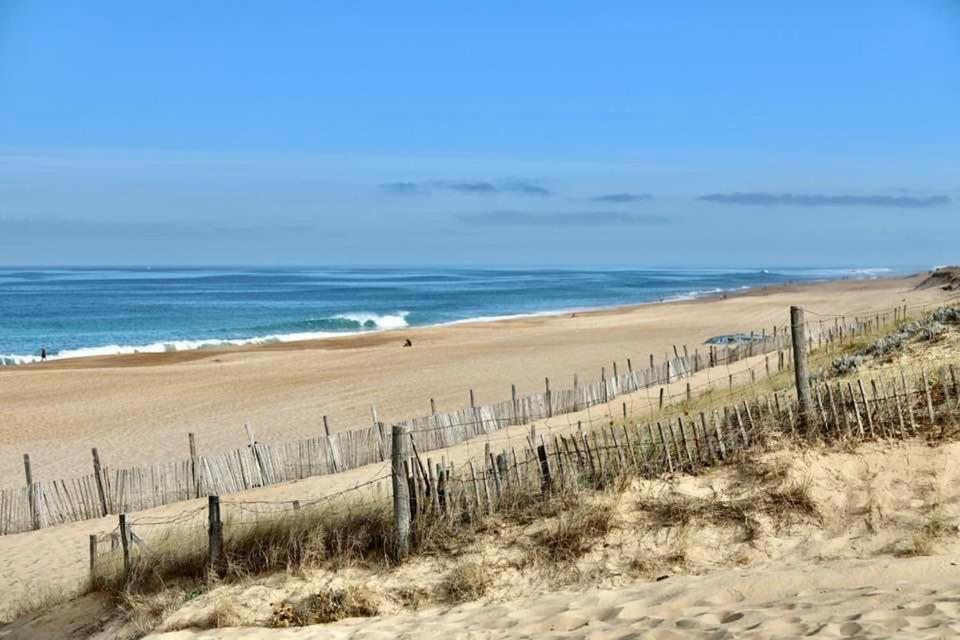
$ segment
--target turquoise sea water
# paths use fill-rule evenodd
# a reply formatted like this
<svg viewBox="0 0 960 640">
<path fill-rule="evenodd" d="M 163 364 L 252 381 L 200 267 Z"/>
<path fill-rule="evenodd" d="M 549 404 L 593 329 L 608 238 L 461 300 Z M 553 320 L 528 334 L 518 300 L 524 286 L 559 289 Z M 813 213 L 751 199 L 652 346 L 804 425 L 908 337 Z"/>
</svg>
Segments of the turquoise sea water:
<svg viewBox="0 0 960 640">
<path fill-rule="evenodd" d="M 52 358 L 119 353 L 172 351 L 216 345 L 295 340 L 520 315 L 612 306 L 694 296 L 795 281 L 874 277 L 894 274 L 892 269 L 485 269 L 454 268 L 299 268 L 281 269 L 235 268 L 201 269 L 173 268 L 0 268 L 0 364 L 13 364 L 34 361 L 43 346 Z"/>
</svg>

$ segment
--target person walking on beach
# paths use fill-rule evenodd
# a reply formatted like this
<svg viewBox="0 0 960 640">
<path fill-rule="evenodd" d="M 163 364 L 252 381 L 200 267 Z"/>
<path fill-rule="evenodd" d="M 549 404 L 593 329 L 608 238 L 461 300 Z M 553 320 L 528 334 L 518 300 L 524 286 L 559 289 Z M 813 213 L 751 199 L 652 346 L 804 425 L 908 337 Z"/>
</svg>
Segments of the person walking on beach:
<svg viewBox="0 0 960 640">
<path fill-rule="evenodd" d="M 44 345 L 41 349 L 40 354 L 41 362 L 45 362 L 47 358 L 47 352 L 45 347 Z"/>
</svg>

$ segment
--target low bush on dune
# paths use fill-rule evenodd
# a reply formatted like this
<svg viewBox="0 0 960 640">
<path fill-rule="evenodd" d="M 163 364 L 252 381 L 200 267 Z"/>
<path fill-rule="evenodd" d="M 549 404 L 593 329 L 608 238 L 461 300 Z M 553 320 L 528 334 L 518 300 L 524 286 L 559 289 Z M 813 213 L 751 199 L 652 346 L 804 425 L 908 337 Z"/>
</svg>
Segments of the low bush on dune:
<svg viewBox="0 0 960 640">
<path fill-rule="evenodd" d="M 492 576 L 485 566 L 474 562 L 466 562 L 458 565 L 445 575 L 438 587 L 438 594 L 443 601 L 455 604 L 475 600 L 485 595 L 492 582 Z"/>
<path fill-rule="evenodd" d="M 377 615 L 379 608 L 375 595 L 363 587 L 350 586 L 342 588 L 325 588 L 298 600 L 287 600 L 275 605 L 270 627 L 296 627 L 334 622 L 348 618 L 369 617 Z"/>
</svg>

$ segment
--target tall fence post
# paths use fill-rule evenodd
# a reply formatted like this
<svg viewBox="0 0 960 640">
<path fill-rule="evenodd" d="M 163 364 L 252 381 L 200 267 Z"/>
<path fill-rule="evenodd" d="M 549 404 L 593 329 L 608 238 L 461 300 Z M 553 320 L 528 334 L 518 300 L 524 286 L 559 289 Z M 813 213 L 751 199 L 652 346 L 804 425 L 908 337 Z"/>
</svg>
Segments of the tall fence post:
<svg viewBox="0 0 960 640">
<path fill-rule="evenodd" d="M 40 528 L 40 523 L 39 510 L 41 505 L 37 504 L 37 497 L 41 492 L 35 491 L 32 476 L 31 464 L 29 454 L 24 453 L 23 458 L 26 483 L 28 491 L 28 498 L 32 528 L 36 530 Z"/>
<path fill-rule="evenodd" d="M 392 425 L 391 473 L 393 494 L 394 517 L 397 536 L 397 546 L 395 550 L 395 560 L 400 562 L 409 552 L 409 540 L 411 524 L 411 517 L 407 476 L 404 464 L 407 447 L 406 443 L 409 432 L 409 427 L 405 425 Z"/>
<path fill-rule="evenodd" d="M 545 377 L 545 397 L 546 411 L 547 417 L 552 417 L 552 409 L 551 394 L 549 377 Z"/>
<path fill-rule="evenodd" d="M 801 307 L 792 306 L 790 310 L 792 343 L 795 374 L 795 384 L 797 389 L 801 426 L 805 435 L 810 435 L 813 423 L 813 404 L 810 390 L 807 363 L 807 343 L 805 333 L 804 311 Z"/>
<path fill-rule="evenodd" d="M 90 557 L 89 564 L 89 574 L 91 584 L 96 580 L 96 561 L 98 553 L 98 536 L 95 534 L 89 534 L 89 553 Z"/>
<path fill-rule="evenodd" d="M 267 485 L 267 477 L 254 434 L 248 420 L 244 425 L 245 430 L 248 440 L 248 445 L 256 465 L 259 482 L 261 487 Z"/>
<path fill-rule="evenodd" d="M 106 516 L 108 513 L 106 497 L 104 488 L 103 475 L 97 448 L 92 448 L 92 453 L 95 477 L 95 481 L 97 488 L 102 512 L 102 516 Z"/>
<path fill-rule="evenodd" d="M 208 575 L 218 577 L 222 575 L 223 561 L 223 524 L 221 518 L 219 496 L 212 495 L 208 497 Z"/>
<path fill-rule="evenodd" d="M 119 516 L 119 529 L 121 544 L 123 561 L 124 583 L 128 582 L 131 572 L 130 543 L 130 536 L 129 527 L 127 521 L 127 514 L 121 513 Z"/>
<path fill-rule="evenodd" d="M 200 486 L 198 474 L 197 454 L 196 449 L 195 434 L 191 432 L 192 433 L 188 433 L 189 449 L 191 461 L 191 471 L 192 481 L 194 489 L 195 497 L 200 498 Z"/>
<path fill-rule="evenodd" d="M 333 438 L 329 427 L 328 418 L 325 414 L 322 418 L 323 422 L 324 432 L 330 453 L 333 470 L 334 473 L 338 473 L 341 469 L 338 460 L 337 444 Z"/>
</svg>

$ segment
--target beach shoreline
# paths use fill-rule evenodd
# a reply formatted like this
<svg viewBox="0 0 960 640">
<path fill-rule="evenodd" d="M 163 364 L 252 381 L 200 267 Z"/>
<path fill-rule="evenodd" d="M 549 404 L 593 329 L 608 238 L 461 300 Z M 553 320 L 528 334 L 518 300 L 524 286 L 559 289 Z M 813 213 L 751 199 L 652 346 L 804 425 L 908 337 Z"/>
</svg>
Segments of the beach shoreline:
<svg viewBox="0 0 960 640">
<path fill-rule="evenodd" d="M 146 366 L 171 362 L 197 360 L 225 353 L 263 350 L 284 351 L 303 349 L 323 349 L 328 342 L 341 341 L 329 348 L 349 348 L 366 344 L 379 344 L 390 340 L 381 337 L 427 330 L 478 324 L 496 324 L 540 318 L 554 318 L 577 314 L 582 316 L 626 312 L 653 305 L 693 302 L 707 302 L 724 299 L 764 295 L 797 287 L 846 282 L 869 282 L 883 280 L 903 280 L 917 278 L 928 273 L 923 271 L 905 274 L 873 275 L 866 277 L 838 277 L 706 291 L 698 293 L 630 303 L 591 307 L 577 307 L 495 316 L 481 316 L 431 324 L 329 333 L 321 337 L 296 337 L 303 334 L 290 334 L 232 339 L 209 339 L 210 343 L 182 349 L 157 350 L 163 343 L 127 347 L 118 345 L 81 347 L 70 351 L 94 351 L 113 348 L 134 349 L 130 352 L 67 356 L 52 355 L 45 363 L 37 361 L 0 365 L 0 369 L 7 367 L 27 368 L 36 367 L 54 368 L 60 366 L 66 368 L 112 366 Z M 184 338 L 174 342 L 203 343 L 209 340 Z"/>
</svg>

